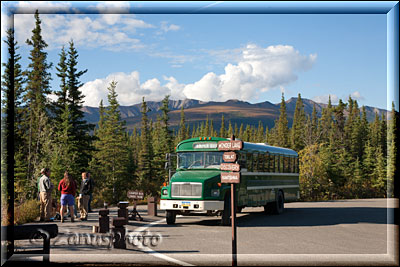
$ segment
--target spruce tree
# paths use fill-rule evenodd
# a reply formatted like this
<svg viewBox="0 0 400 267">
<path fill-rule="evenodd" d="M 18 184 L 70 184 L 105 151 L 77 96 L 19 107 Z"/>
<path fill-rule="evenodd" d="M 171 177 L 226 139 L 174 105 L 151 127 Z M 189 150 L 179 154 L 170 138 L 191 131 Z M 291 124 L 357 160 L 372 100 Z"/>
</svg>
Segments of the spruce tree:
<svg viewBox="0 0 400 267">
<path fill-rule="evenodd" d="M 34 16 L 35 18 L 35 27 L 32 31 L 32 35 L 31 39 L 25 40 L 27 44 L 32 47 L 29 58 L 30 62 L 28 66 L 27 75 L 26 93 L 24 96 L 24 101 L 27 106 L 27 116 L 25 121 L 28 127 L 27 140 L 27 179 L 34 190 L 37 178 L 40 173 L 40 169 L 44 167 L 40 165 L 43 157 L 43 151 L 42 146 L 46 140 L 44 138 L 43 132 L 50 122 L 49 120 L 48 113 L 49 102 L 47 96 L 51 93 L 50 84 L 51 76 L 49 70 L 52 66 L 52 64 L 47 62 L 47 54 L 44 50 L 48 45 L 43 39 L 41 33 L 41 22 L 37 9 Z"/>
<path fill-rule="evenodd" d="M 316 109 L 315 103 L 314 102 L 313 109 L 311 118 L 312 134 L 312 139 L 314 140 L 313 143 L 317 143 L 318 142 L 320 137 L 319 133 L 318 124 L 318 119 Z"/>
<path fill-rule="evenodd" d="M 184 140 L 189 138 L 188 133 L 186 128 L 185 119 L 184 109 L 184 105 L 182 104 L 180 115 L 180 121 L 178 135 L 178 139 L 176 143 L 178 143 Z"/>
<path fill-rule="evenodd" d="M 319 127 L 318 125 L 319 133 L 320 138 L 321 136 L 321 141 L 324 142 L 328 142 L 329 140 L 329 136 L 331 132 L 331 129 L 333 117 L 333 107 L 331 103 L 331 97 L 329 96 L 328 104 L 327 107 L 322 109 L 322 115 L 319 121 Z"/>
<path fill-rule="evenodd" d="M 56 102 L 54 104 L 54 111 L 56 119 L 59 123 L 61 122 L 60 118 L 63 111 L 61 110 L 65 109 L 66 105 L 68 105 L 67 98 L 68 94 L 67 77 L 67 66 L 66 62 L 67 58 L 67 55 L 63 46 L 59 55 L 60 59 L 57 67 L 56 68 L 57 72 L 56 74 L 60 79 L 60 90 L 54 92 L 57 97 L 58 97 Z"/>
<path fill-rule="evenodd" d="M 27 170 L 25 157 L 26 153 L 26 130 L 24 122 L 24 117 L 26 110 L 23 104 L 24 87 L 25 79 L 20 64 L 21 56 L 16 52 L 19 48 L 15 40 L 13 28 L 6 31 L 7 37 L 4 41 L 8 48 L 8 57 L 7 62 L 2 63 L 4 70 L 1 83 L 2 98 L 1 103 L 1 112 L 2 116 L 1 123 L 1 152 L 1 167 L 2 183 L 2 196 L 6 196 L 7 185 L 2 182 L 7 183 L 7 174 L 12 169 L 14 169 L 14 174 L 8 174 L 13 176 L 15 183 L 19 181 L 23 182 L 26 178 L 25 174 Z M 9 158 L 14 156 L 14 159 Z"/>
<path fill-rule="evenodd" d="M 152 186 L 152 179 L 154 178 L 152 168 L 153 149 L 148 119 L 147 114 L 149 110 L 143 96 L 141 110 L 142 115 L 141 128 L 141 149 L 139 153 L 137 174 L 138 178 L 138 184 L 139 188 L 143 190 L 147 195 L 155 195 L 159 192 Z"/>
<path fill-rule="evenodd" d="M 377 112 L 375 112 L 375 115 L 374 120 L 370 125 L 369 134 L 369 138 L 371 142 L 371 146 L 378 148 L 379 147 L 380 133 L 380 120 L 379 116 Z"/>
<path fill-rule="evenodd" d="M 104 192 L 103 193 L 105 198 L 113 203 L 116 203 L 124 197 L 128 189 L 126 185 L 132 180 L 132 176 L 128 174 L 127 170 L 128 164 L 128 152 L 126 144 L 125 125 L 125 121 L 121 120 L 116 90 L 117 82 L 112 81 L 108 88 L 108 98 L 109 106 L 104 111 L 103 127 L 101 131 L 102 137 L 101 144 L 99 148 L 99 154 L 97 154 L 97 158 L 102 165 L 104 182 L 103 185 Z"/>
<path fill-rule="evenodd" d="M 222 137 L 227 137 L 225 126 L 224 114 L 222 114 L 221 119 L 221 124 L 219 136 Z"/>
<path fill-rule="evenodd" d="M 153 150 L 152 167 L 154 176 L 152 180 L 157 180 L 160 185 L 165 180 L 166 172 L 164 169 L 165 161 L 165 156 L 166 152 L 165 131 L 164 127 L 162 125 L 162 121 L 161 117 L 157 114 L 157 119 L 154 127 L 150 127 L 151 131 L 151 137 Z"/>
<path fill-rule="evenodd" d="M 335 107 L 333 112 L 334 114 L 333 132 L 332 132 L 334 136 L 334 141 L 336 144 L 338 148 L 345 148 L 345 132 L 344 127 L 345 129 L 345 123 L 346 119 L 345 118 L 344 113 L 346 106 L 347 105 L 343 103 L 341 99 L 339 99 L 339 104 Z"/>
<path fill-rule="evenodd" d="M 257 128 L 257 130 L 255 142 L 261 143 L 265 143 L 266 142 L 264 134 L 264 129 L 263 125 L 261 121 L 260 120 Z"/>
<path fill-rule="evenodd" d="M 169 95 L 166 95 L 162 101 L 162 107 L 160 108 L 162 112 L 163 131 L 162 142 L 163 150 L 164 154 L 172 152 L 173 147 L 172 136 L 172 132 L 169 128 L 169 116 L 168 114 L 170 110 L 169 109 Z"/>
<path fill-rule="evenodd" d="M 79 169 L 85 169 L 87 166 L 90 159 L 90 152 L 92 149 L 91 143 L 92 139 L 89 133 L 93 128 L 94 126 L 87 123 L 84 118 L 84 114 L 82 110 L 84 96 L 79 88 L 83 85 L 80 81 L 80 77 L 88 71 L 86 70 L 78 71 L 77 67 L 78 63 L 78 53 L 74 46 L 72 39 L 69 43 L 68 58 L 66 63 L 67 69 L 67 90 L 68 88 L 67 99 L 71 115 L 72 132 L 73 140 L 77 142 L 78 146 L 75 152 L 78 156 L 77 158 Z"/>
<path fill-rule="evenodd" d="M 286 105 L 284 97 L 284 95 L 282 92 L 282 98 L 280 106 L 280 115 L 276 125 L 275 123 L 277 141 L 276 142 L 278 146 L 287 148 L 290 147 L 288 123 L 286 109 Z"/>
<path fill-rule="evenodd" d="M 291 148 L 296 151 L 299 151 L 304 148 L 304 126 L 306 122 L 305 112 L 304 111 L 304 106 L 301 97 L 300 92 L 297 99 L 293 120 L 293 122 L 291 132 Z"/>
<path fill-rule="evenodd" d="M 395 193 L 395 175 L 397 166 L 396 162 L 397 158 L 397 141 L 399 113 L 396 111 L 394 102 L 392 102 L 392 109 L 390 115 L 390 120 L 388 121 L 387 132 L 387 182 L 388 186 L 387 191 L 388 197 L 394 197 Z"/>
<path fill-rule="evenodd" d="M 228 130 L 228 137 L 230 138 L 234 133 L 234 132 L 231 121 L 229 121 Z M 227 137 L 225 136 L 220 136 L 223 137 Z"/>
</svg>

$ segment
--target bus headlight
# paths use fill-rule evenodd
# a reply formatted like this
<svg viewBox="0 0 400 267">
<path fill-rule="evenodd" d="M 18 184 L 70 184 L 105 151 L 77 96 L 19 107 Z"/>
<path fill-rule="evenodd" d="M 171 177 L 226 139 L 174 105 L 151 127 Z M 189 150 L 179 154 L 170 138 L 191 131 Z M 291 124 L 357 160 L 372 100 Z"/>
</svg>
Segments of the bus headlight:
<svg viewBox="0 0 400 267">
<path fill-rule="evenodd" d="M 163 189 L 162 191 L 162 195 L 168 195 L 168 190 L 167 189 Z"/>
<path fill-rule="evenodd" d="M 218 189 L 212 189 L 211 192 L 211 196 L 214 197 L 219 197 L 220 193 L 220 190 Z"/>
</svg>

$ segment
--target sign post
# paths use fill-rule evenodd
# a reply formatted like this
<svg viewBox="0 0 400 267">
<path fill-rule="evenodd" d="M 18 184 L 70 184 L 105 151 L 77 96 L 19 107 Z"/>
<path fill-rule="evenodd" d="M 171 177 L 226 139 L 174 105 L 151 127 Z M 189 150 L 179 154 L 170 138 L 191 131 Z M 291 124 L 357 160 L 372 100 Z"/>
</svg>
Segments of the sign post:
<svg viewBox="0 0 400 267">
<path fill-rule="evenodd" d="M 233 151 L 241 150 L 243 147 L 243 142 L 239 140 L 235 140 L 235 136 L 232 136 L 230 141 L 222 141 L 218 142 L 218 151 L 228 151 L 223 154 L 223 160 L 229 163 L 220 163 L 221 171 L 230 171 L 228 172 L 221 172 L 221 183 L 231 183 L 231 208 L 232 240 L 232 266 L 237 266 L 237 247 L 236 224 L 236 202 L 235 185 L 240 182 L 240 166 L 237 162 L 237 154 Z"/>
<path fill-rule="evenodd" d="M 134 220 L 138 220 L 142 221 L 143 219 L 140 215 L 136 209 L 137 206 L 136 201 L 138 199 L 142 199 L 144 198 L 144 194 L 142 191 L 130 190 L 127 192 L 127 196 L 129 199 L 133 199 L 134 205 L 132 212 L 129 214 L 131 215 L 130 218 Z M 138 218 L 135 217 L 138 216 Z"/>
</svg>

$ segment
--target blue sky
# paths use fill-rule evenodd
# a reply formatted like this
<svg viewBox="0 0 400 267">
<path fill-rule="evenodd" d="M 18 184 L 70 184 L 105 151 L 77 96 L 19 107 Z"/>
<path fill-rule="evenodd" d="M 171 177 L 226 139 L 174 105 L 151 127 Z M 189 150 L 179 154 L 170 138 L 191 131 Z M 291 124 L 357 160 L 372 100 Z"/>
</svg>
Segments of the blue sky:
<svg viewBox="0 0 400 267">
<path fill-rule="evenodd" d="M 86 2 L 87 6 L 102 8 L 117 7 L 117 14 L 63 14 L 62 10 L 69 10 L 74 6 L 73 2 L 40 3 L 41 8 L 58 6 L 61 14 L 41 14 L 43 36 L 48 45 L 48 61 L 53 62 L 52 83 L 54 89 L 58 88 L 59 81 L 55 74 L 55 66 L 58 62 L 61 45 L 68 46 L 68 41 L 73 39 L 79 54 L 79 68 L 89 70 L 80 80 L 85 84 L 81 89 L 86 96 L 86 105 L 97 106 L 102 98 L 106 103 L 107 87 L 113 79 L 118 82 L 117 91 L 121 105 L 131 105 L 141 102 L 142 96 L 147 100 L 160 100 L 168 93 L 172 99 L 192 98 L 207 101 L 224 101 L 230 99 L 238 99 L 255 103 L 266 101 L 280 103 L 282 91 L 287 99 L 301 93 L 302 97 L 326 104 L 329 94 L 335 104 L 340 99 L 347 101 L 350 94 L 361 105 L 387 108 L 386 69 L 386 15 L 371 14 L 367 15 L 341 14 L 315 15 L 240 14 L 123 14 L 129 7 L 129 3 L 108 3 Z M 19 52 L 23 58 L 22 65 L 26 67 L 30 47 L 25 44 L 26 38 L 30 38 L 34 23 L 33 14 L 17 14 L 15 18 L 16 37 L 20 47 Z M 14 2 L 13 6 L 33 8 L 40 4 L 25 2 Z"/>
</svg>

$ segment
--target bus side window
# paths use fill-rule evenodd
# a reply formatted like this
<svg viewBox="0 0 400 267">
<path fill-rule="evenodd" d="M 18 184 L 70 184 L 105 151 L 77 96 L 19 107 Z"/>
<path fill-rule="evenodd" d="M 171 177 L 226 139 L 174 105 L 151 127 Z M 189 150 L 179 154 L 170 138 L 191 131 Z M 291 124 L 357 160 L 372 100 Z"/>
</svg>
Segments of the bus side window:
<svg viewBox="0 0 400 267">
<path fill-rule="evenodd" d="M 284 156 L 283 167 L 284 168 L 283 172 L 288 173 L 289 171 L 289 158 L 288 156 Z"/>
<path fill-rule="evenodd" d="M 296 168 L 295 169 L 296 173 L 299 173 L 299 158 L 296 158 L 296 162 L 295 160 L 296 164 Z"/>
<path fill-rule="evenodd" d="M 291 172 L 294 173 L 296 172 L 295 167 L 295 163 L 296 159 L 297 158 L 293 157 L 291 159 Z"/>
<path fill-rule="evenodd" d="M 242 153 L 237 153 L 238 160 L 237 160 L 239 165 L 240 165 L 241 168 L 246 168 L 246 154 Z"/>
<path fill-rule="evenodd" d="M 275 172 L 279 173 L 280 172 L 279 168 L 280 166 L 279 162 L 280 164 L 280 155 L 275 155 Z"/>
<path fill-rule="evenodd" d="M 270 157 L 269 153 L 265 153 L 264 158 L 264 170 L 265 172 L 269 172 L 270 170 Z"/>
<path fill-rule="evenodd" d="M 269 165 L 270 163 L 269 167 L 270 165 L 269 170 L 271 172 L 275 172 L 275 155 L 271 154 L 269 157 Z"/>
<path fill-rule="evenodd" d="M 265 154 L 263 153 L 259 153 L 258 156 L 258 170 L 259 172 L 263 172 L 264 170 L 264 162 Z"/>
<path fill-rule="evenodd" d="M 247 153 L 246 156 L 246 166 L 248 171 L 251 172 L 253 171 L 253 166 L 252 164 L 253 162 L 252 157 L 253 159 L 253 154 L 251 153 Z"/>
<path fill-rule="evenodd" d="M 258 162 L 259 164 L 258 159 L 260 154 L 258 153 L 254 153 L 253 156 L 253 171 L 255 172 L 259 172 L 259 166 Z"/>
</svg>

